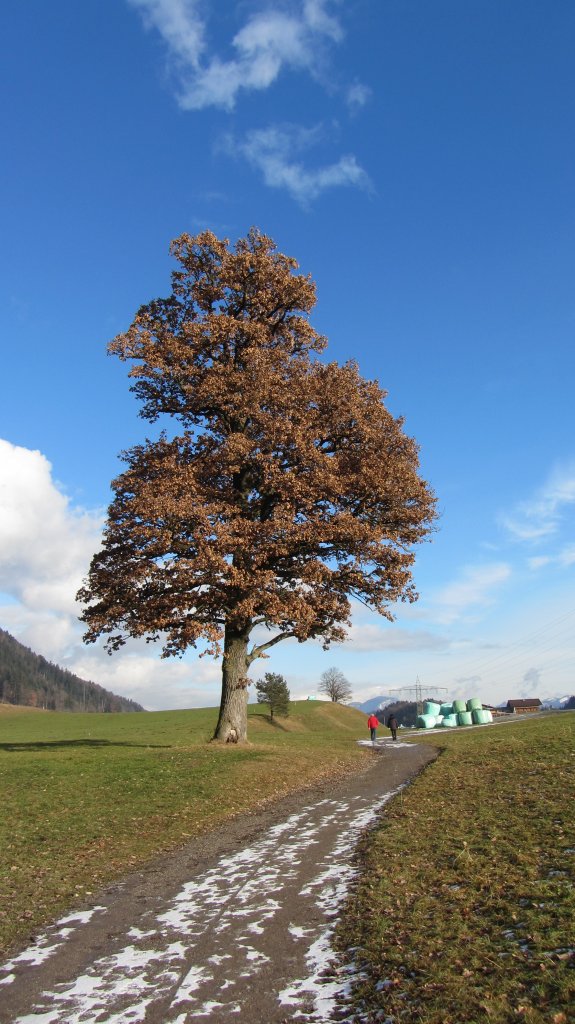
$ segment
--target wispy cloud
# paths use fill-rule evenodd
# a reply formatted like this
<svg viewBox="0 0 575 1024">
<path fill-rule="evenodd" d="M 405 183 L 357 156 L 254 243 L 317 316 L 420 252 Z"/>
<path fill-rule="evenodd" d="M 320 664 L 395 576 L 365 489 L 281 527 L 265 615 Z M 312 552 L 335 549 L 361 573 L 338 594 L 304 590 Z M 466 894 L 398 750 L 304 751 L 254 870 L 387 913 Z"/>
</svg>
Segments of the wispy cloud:
<svg viewBox="0 0 575 1024">
<path fill-rule="evenodd" d="M 362 83 L 356 82 L 351 85 L 348 89 L 346 97 L 346 101 L 350 112 L 355 113 L 363 107 L 368 102 L 371 97 L 372 92 L 370 88 Z"/>
<path fill-rule="evenodd" d="M 495 592 L 511 577 L 511 567 L 507 563 L 499 562 L 465 567 L 458 578 L 440 590 L 433 599 L 433 616 L 436 621 L 446 624 L 453 622 L 473 609 L 487 608 L 495 598 Z"/>
<path fill-rule="evenodd" d="M 478 674 L 472 674 L 474 675 L 456 677 L 456 683 L 460 686 L 468 687 L 476 685 L 481 682 L 482 677 Z"/>
<path fill-rule="evenodd" d="M 517 688 L 521 698 L 528 698 L 540 693 L 542 684 L 542 673 L 540 669 L 532 667 L 524 673 L 522 682 Z"/>
<path fill-rule="evenodd" d="M 305 0 L 281 8 L 271 7 L 252 16 L 232 39 L 233 56 L 228 59 L 206 55 L 206 33 L 203 12 L 205 5 L 197 0 L 128 0 L 129 4 L 142 14 L 146 27 L 156 29 L 164 39 L 178 82 L 178 102 L 183 109 L 197 110 L 214 105 L 229 110 L 234 107 L 239 91 L 264 90 L 275 82 L 283 69 L 305 71 L 315 77 L 325 46 L 339 43 L 344 38 L 341 24 L 331 11 L 333 0 Z"/>
<path fill-rule="evenodd" d="M 281 125 L 250 131 L 243 140 L 235 140 L 229 135 L 225 144 L 229 151 L 241 155 L 262 174 L 265 184 L 274 188 L 285 188 L 294 199 L 305 207 L 327 189 L 352 186 L 370 190 L 371 186 L 369 177 L 353 155 L 344 155 L 336 162 L 313 169 L 306 168 L 298 156 L 320 142 L 324 133 L 321 126 L 306 130 L 296 125 Z"/>
<path fill-rule="evenodd" d="M 564 512 L 566 507 L 575 503 L 575 464 L 556 468 L 550 475 L 547 481 L 532 498 L 520 503 L 508 514 L 503 516 L 501 520 L 502 524 L 515 540 L 529 542 L 542 540 L 554 534 L 559 530 Z"/>
<path fill-rule="evenodd" d="M 128 4 L 140 11 L 146 28 L 158 30 L 168 47 L 170 55 L 175 62 L 180 73 L 200 72 L 200 59 L 205 46 L 205 29 L 204 22 L 199 13 L 200 5 L 197 0 L 127 0 Z"/>
<path fill-rule="evenodd" d="M 575 564 L 575 544 L 569 544 L 558 554 L 558 561 L 561 566 L 568 567 Z"/>
<path fill-rule="evenodd" d="M 374 624 L 358 624 L 351 627 L 346 645 L 357 652 L 380 651 L 406 652 L 415 651 L 433 651 L 444 650 L 449 646 L 449 642 L 445 637 L 426 631 L 410 630 L 394 626 L 381 626 Z"/>
<path fill-rule="evenodd" d="M 528 567 L 533 571 L 537 571 L 542 568 L 546 566 L 551 562 L 551 558 L 548 556 L 535 556 L 527 560 Z"/>
<path fill-rule="evenodd" d="M 568 568 L 575 564 L 575 544 L 571 543 L 565 546 L 557 554 L 542 556 L 536 556 L 532 557 L 527 560 L 528 567 L 533 571 L 537 571 L 548 566 L 558 566 L 563 569 Z"/>
</svg>

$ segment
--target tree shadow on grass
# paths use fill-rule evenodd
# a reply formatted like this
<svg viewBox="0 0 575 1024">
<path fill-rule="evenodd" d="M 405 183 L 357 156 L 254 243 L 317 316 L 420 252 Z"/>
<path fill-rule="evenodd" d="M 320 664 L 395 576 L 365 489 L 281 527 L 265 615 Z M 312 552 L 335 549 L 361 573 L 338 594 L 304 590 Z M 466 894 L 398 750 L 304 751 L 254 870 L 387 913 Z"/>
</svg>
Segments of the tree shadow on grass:
<svg viewBox="0 0 575 1024">
<path fill-rule="evenodd" d="M 14 752 L 39 751 L 61 749 L 75 749 L 84 747 L 95 748 L 114 747 L 170 749 L 170 745 L 126 742 L 122 741 L 116 742 L 104 739 L 86 739 L 68 740 L 40 741 L 0 743 L 0 751 Z"/>
<path fill-rule="evenodd" d="M 266 714 L 262 712 L 257 712 L 250 716 L 250 718 L 262 717 L 267 723 L 276 728 L 282 731 L 287 732 L 288 730 L 275 718 L 271 718 L 269 714 Z"/>
</svg>

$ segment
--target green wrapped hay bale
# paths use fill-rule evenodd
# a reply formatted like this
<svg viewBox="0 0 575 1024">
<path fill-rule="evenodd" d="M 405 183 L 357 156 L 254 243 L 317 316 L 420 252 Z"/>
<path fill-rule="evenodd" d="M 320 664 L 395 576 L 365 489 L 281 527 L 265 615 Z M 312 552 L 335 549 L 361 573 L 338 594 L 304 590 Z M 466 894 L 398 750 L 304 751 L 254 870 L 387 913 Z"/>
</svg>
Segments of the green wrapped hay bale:
<svg viewBox="0 0 575 1024">
<path fill-rule="evenodd" d="M 473 724 L 487 724 L 486 712 L 481 708 L 474 708 L 471 712 Z"/>
<path fill-rule="evenodd" d="M 453 712 L 457 714 L 458 713 L 462 713 L 467 711 L 467 706 L 466 701 L 457 699 L 453 701 Z"/>
<path fill-rule="evenodd" d="M 485 710 L 484 712 L 486 716 L 486 723 L 488 724 L 493 722 L 493 715 L 491 711 L 489 710 Z"/>
<path fill-rule="evenodd" d="M 431 715 L 435 717 L 440 713 L 440 704 L 436 702 L 432 701 L 425 701 L 423 707 L 423 715 Z"/>
<path fill-rule="evenodd" d="M 475 697 L 467 700 L 466 705 L 466 710 L 472 712 L 475 710 L 482 709 L 482 702 L 480 698 Z"/>
<path fill-rule="evenodd" d="M 458 724 L 457 715 L 452 713 L 443 717 L 442 726 L 449 728 L 457 727 Z"/>
<path fill-rule="evenodd" d="M 453 713 L 453 706 L 452 701 L 448 703 L 442 703 L 440 707 L 440 714 L 444 717 Z"/>
<path fill-rule="evenodd" d="M 434 727 L 436 719 L 434 715 L 427 714 L 423 714 L 418 716 L 417 721 L 417 725 L 419 728 L 430 729 Z"/>
<path fill-rule="evenodd" d="M 434 728 L 443 728 L 444 726 L 444 720 L 443 716 L 437 716 Z"/>
<path fill-rule="evenodd" d="M 472 718 L 472 713 L 467 711 L 457 712 L 457 717 L 458 725 L 462 726 L 469 725 L 473 725 Z"/>
</svg>

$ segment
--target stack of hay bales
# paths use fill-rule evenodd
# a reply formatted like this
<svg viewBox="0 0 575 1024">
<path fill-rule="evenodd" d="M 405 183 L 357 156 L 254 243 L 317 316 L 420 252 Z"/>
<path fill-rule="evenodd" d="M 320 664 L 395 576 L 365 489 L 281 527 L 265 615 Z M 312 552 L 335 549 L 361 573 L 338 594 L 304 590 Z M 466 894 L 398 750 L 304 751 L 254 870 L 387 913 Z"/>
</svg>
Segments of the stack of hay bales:
<svg viewBox="0 0 575 1024">
<path fill-rule="evenodd" d="M 466 701 L 457 699 L 450 703 L 444 703 L 440 704 L 433 701 L 424 702 L 423 714 L 417 717 L 417 727 L 426 729 L 439 727 L 444 728 L 450 728 L 475 724 L 487 724 L 492 722 L 492 715 L 490 711 L 484 709 L 480 698 L 474 697 Z"/>
<path fill-rule="evenodd" d="M 440 715 L 440 704 L 433 701 L 425 701 L 423 707 L 423 714 L 417 717 L 417 726 L 424 728 L 433 728 L 437 723 L 438 718 Z"/>
</svg>

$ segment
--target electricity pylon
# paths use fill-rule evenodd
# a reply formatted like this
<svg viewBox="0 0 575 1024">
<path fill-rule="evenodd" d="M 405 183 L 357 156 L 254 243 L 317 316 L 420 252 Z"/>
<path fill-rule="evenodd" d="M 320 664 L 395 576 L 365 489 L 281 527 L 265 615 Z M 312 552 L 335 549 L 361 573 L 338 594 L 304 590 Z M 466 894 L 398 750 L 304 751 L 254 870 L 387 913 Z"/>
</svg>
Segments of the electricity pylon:
<svg viewBox="0 0 575 1024">
<path fill-rule="evenodd" d="M 422 695 L 424 688 L 418 676 L 417 675 L 415 685 L 410 687 L 404 687 L 391 689 L 389 692 L 391 693 L 395 692 L 405 694 L 413 694 L 417 705 L 417 713 L 421 714 L 423 710 L 423 702 Z M 425 692 L 428 693 L 447 692 L 447 688 L 434 686 L 429 686 L 425 685 Z"/>
</svg>

